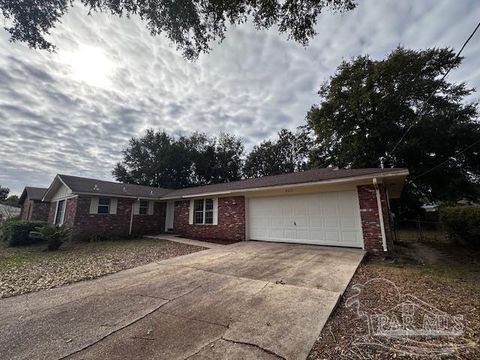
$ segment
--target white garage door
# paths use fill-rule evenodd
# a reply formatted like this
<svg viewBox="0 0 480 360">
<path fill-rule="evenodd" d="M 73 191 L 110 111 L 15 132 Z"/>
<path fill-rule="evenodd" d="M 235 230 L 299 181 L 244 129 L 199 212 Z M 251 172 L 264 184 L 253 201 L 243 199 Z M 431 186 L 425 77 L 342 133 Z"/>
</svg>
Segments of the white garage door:
<svg viewBox="0 0 480 360">
<path fill-rule="evenodd" d="M 357 192 L 353 191 L 326 192 L 301 195 L 254 198 L 248 199 L 248 223 L 249 239 L 257 240 L 287 242 L 324 245 L 356 247 L 362 247 L 363 241 Z"/>
</svg>

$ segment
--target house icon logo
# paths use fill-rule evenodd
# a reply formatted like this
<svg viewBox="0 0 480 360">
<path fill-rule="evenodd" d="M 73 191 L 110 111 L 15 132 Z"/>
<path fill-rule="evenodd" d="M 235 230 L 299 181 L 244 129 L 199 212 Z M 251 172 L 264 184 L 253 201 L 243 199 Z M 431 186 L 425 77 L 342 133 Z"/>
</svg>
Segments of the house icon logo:
<svg viewBox="0 0 480 360">
<path fill-rule="evenodd" d="M 451 315 L 410 294 L 402 294 L 396 284 L 389 280 L 381 278 L 374 278 L 362 284 L 353 285 L 354 294 L 347 298 L 345 306 L 352 309 L 363 322 L 365 331 L 357 335 L 352 344 L 352 353 L 356 353 L 361 359 L 367 347 L 374 347 L 378 350 L 409 356 L 433 357 L 458 354 L 467 348 L 478 347 L 478 343 L 464 342 L 462 335 L 465 331 L 464 318 L 461 314 Z M 382 296 L 381 306 L 374 305 L 380 303 L 371 299 L 378 300 L 378 296 Z"/>
</svg>

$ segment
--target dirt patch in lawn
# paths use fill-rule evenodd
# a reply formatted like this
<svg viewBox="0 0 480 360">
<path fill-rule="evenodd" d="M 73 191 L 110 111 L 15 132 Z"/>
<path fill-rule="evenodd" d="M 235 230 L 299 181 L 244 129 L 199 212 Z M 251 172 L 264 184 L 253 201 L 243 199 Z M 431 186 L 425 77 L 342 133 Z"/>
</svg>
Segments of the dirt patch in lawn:
<svg viewBox="0 0 480 360">
<path fill-rule="evenodd" d="M 83 280 L 93 279 L 102 276 L 149 263 L 199 251 L 206 248 L 157 239 L 135 239 L 131 240 L 107 241 L 106 242 L 73 244 L 62 247 L 58 252 L 44 252 L 45 245 L 19 248 L 0 248 L 0 298 L 3 298 L 44 289 L 48 289 Z"/>
<path fill-rule="evenodd" d="M 427 358 L 480 359 L 480 252 L 456 248 L 445 244 L 438 245 L 406 243 L 398 247 L 397 255 L 391 260 L 368 259 L 358 269 L 338 306 L 326 324 L 310 353 L 309 359 L 356 359 Z M 429 334 L 404 336 L 403 329 L 426 329 Z M 431 331 L 447 331 L 449 335 L 432 336 Z M 394 337 L 386 333 L 395 329 L 399 331 L 400 336 Z"/>
</svg>

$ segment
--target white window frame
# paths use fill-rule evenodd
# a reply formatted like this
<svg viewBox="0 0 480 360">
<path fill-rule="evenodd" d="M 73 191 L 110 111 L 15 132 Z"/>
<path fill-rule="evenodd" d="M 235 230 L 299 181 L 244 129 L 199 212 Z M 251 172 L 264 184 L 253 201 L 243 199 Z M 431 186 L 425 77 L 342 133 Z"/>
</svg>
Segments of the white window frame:
<svg viewBox="0 0 480 360">
<path fill-rule="evenodd" d="M 201 198 L 199 199 L 195 199 L 191 201 L 192 213 L 192 219 L 191 223 L 194 225 L 217 225 L 217 213 L 218 203 L 216 198 Z M 212 222 L 210 223 L 206 223 L 206 216 L 207 212 L 211 212 L 212 214 Z M 195 206 L 195 202 L 197 202 L 198 201 L 202 201 L 202 210 L 196 210 Z M 212 202 L 212 208 L 211 210 L 207 210 L 206 208 L 207 200 L 211 200 Z M 196 214 L 201 212 L 202 216 L 202 222 L 196 222 Z"/>
<path fill-rule="evenodd" d="M 149 215 L 149 211 L 150 203 L 148 200 L 141 200 L 139 201 L 138 210 L 138 214 L 141 215 Z M 142 210 L 143 208 L 145 212 L 143 213 L 142 214 Z M 142 206 L 142 204 L 143 202 L 145 206 Z"/>
<path fill-rule="evenodd" d="M 62 199 L 57 201 L 55 214 L 54 219 L 54 225 L 58 225 L 59 226 L 63 225 L 64 220 L 65 216 L 66 209 L 67 199 Z M 58 224 L 57 221 L 57 217 L 60 204 L 61 203 L 63 203 L 63 207 L 61 217 L 59 220 Z"/>
<path fill-rule="evenodd" d="M 97 214 L 102 215 L 109 215 L 111 211 L 112 201 L 110 198 L 104 197 L 100 197 L 98 198 L 97 209 Z M 101 212 L 99 211 L 100 207 L 108 207 L 108 211 L 106 212 Z M 100 204 L 101 200 L 108 200 L 108 205 L 104 204 Z"/>
</svg>

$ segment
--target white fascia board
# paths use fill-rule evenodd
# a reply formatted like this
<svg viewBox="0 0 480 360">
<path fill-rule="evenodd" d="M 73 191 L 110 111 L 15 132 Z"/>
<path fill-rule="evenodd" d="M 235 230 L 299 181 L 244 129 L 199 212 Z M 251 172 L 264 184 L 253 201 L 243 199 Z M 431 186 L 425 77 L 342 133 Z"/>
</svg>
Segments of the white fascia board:
<svg viewBox="0 0 480 360">
<path fill-rule="evenodd" d="M 200 198 L 241 193 L 256 192 L 258 191 L 273 190 L 295 188 L 302 187 L 320 185 L 333 184 L 338 183 L 338 184 L 371 179 L 376 178 L 387 178 L 397 176 L 407 176 L 410 172 L 407 170 L 402 170 L 388 173 L 378 174 L 373 174 L 353 177 L 325 180 L 314 182 L 281 185 L 269 186 L 246 189 L 240 189 L 207 193 L 203 193 L 173 197 L 166 196 L 159 199 L 164 200 L 185 199 L 194 198 Z"/>
<path fill-rule="evenodd" d="M 50 200 L 45 200 L 50 191 L 51 191 L 57 180 L 59 181 L 73 194 L 73 192 L 69 186 L 61 179 L 60 175 L 57 174 L 49 187 L 45 193 L 41 201 L 48 201 Z"/>
</svg>

